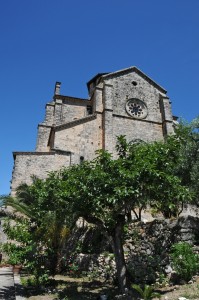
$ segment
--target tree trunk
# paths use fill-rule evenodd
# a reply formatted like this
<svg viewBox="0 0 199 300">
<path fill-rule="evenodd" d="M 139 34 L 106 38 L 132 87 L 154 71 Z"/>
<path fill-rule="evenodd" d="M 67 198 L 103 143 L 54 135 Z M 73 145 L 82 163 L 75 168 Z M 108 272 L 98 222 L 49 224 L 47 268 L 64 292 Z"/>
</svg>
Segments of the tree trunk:
<svg viewBox="0 0 199 300">
<path fill-rule="evenodd" d="M 113 231 L 112 232 L 113 246 L 113 250 L 115 255 L 115 259 L 116 265 L 117 276 L 119 287 L 121 292 L 124 293 L 127 286 L 127 276 L 126 263 L 125 263 L 123 247 L 122 242 L 122 237 L 124 221 L 124 216 L 119 216 L 117 223 Z"/>
</svg>

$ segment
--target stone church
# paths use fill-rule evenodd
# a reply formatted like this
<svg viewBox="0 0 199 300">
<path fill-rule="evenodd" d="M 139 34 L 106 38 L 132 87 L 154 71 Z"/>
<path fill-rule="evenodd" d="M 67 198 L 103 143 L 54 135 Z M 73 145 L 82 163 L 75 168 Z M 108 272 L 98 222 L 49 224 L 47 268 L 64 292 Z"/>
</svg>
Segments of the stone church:
<svg viewBox="0 0 199 300">
<path fill-rule="evenodd" d="M 45 178 L 50 171 L 59 170 L 62 166 L 66 167 L 72 164 L 78 164 L 85 160 L 92 160 L 95 156 L 95 151 L 99 149 L 106 149 L 114 154 L 117 136 L 121 135 L 125 135 L 128 141 L 138 139 L 149 142 L 156 140 L 164 140 L 166 135 L 173 133 L 173 127 L 175 119 L 172 114 L 170 100 L 167 96 L 166 90 L 150 78 L 136 67 L 132 67 L 110 73 L 104 73 L 98 74 L 87 83 L 89 98 L 87 99 L 61 95 L 60 90 L 61 82 L 56 82 L 53 100 L 46 104 L 46 112 L 44 121 L 38 125 L 38 132 L 36 150 L 33 152 L 14 152 L 14 165 L 11 190 L 14 195 L 16 188 L 21 183 L 31 184 L 32 174 L 40 178 Z"/>
</svg>

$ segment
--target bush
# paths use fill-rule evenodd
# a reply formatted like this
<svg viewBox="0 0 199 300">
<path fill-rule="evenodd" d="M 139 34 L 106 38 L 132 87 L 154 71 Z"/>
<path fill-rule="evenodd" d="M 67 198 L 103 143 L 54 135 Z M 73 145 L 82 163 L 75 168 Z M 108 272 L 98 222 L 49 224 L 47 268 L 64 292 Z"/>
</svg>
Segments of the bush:
<svg viewBox="0 0 199 300">
<path fill-rule="evenodd" d="M 195 254 L 191 245 L 185 242 L 182 242 L 175 244 L 172 246 L 171 253 L 172 266 L 180 278 L 186 281 L 189 281 L 192 277 L 192 276 L 196 274 L 199 269 L 199 258 L 197 254 Z"/>
<path fill-rule="evenodd" d="M 13 222 L 8 219 L 4 221 L 3 228 L 4 231 L 11 242 L 6 242 L 3 246 L 3 251 L 7 254 L 8 258 L 7 263 L 14 265 L 19 264 L 23 265 L 23 268 L 33 276 L 34 280 L 30 279 L 36 282 L 36 285 L 42 285 L 47 283 L 49 279 L 50 272 L 50 268 L 49 264 L 47 260 L 47 251 L 39 241 L 35 240 L 33 234 L 30 229 L 31 229 L 31 223 L 28 219 L 20 218 L 22 219 L 17 219 Z"/>
<path fill-rule="evenodd" d="M 134 289 L 139 293 L 143 300 L 151 300 L 155 298 L 159 298 L 162 296 L 159 294 L 160 293 L 154 292 L 154 288 L 148 285 L 145 285 L 143 289 L 138 285 L 136 284 L 134 284 L 132 285 L 133 289 Z"/>
</svg>

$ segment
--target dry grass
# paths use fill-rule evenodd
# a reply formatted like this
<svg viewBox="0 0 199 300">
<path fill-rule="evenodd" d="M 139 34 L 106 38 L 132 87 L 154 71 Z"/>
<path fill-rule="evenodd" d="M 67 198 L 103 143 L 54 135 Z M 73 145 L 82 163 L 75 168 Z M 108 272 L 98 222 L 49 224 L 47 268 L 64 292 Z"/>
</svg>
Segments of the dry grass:
<svg viewBox="0 0 199 300">
<path fill-rule="evenodd" d="M 108 294 L 114 299 L 114 297 L 118 292 L 117 288 L 109 284 L 99 280 L 90 280 L 87 277 L 83 278 L 75 278 L 64 276 L 57 275 L 55 278 L 57 284 L 55 288 L 51 287 L 47 290 L 43 291 L 37 291 L 34 289 L 25 289 L 27 300 L 56 300 L 60 299 L 75 300 L 92 300 L 96 299 L 99 295 L 103 293 Z"/>
<path fill-rule="evenodd" d="M 87 278 L 73 278 L 65 276 L 56 276 L 55 279 L 58 285 L 54 288 L 49 288 L 48 290 L 42 291 L 29 290 L 29 292 L 26 296 L 28 300 L 62 300 L 60 299 L 68 300 L 96 300 L 99 295 L 103 293 L 108 294 L 110 300 L 113 300 L 118 293 L 117 288 L 105 282 L 98 280 L 93 280 L 91 281 Z M 190 300 L 199 300 L 199 279 L 198 277 L 194 283 L 175 286 L 170 286 L 159 289 L 159 291 L 161 294 L 161 300 L 178 300 L 180 296 Z M 131 300 L 139 299 L 135 297 Z"/>
<path fill-rule="evenodd" d="M 163 294 L 161 298 L 161 300 L 166 300 L 164 299 L 173 300 L 178 300 L 180 296 L 181 297 L 185 297 L 186 299 L 193 300 L 199 300 L 199 278 L 197 278 L 195 283 L 181 285 L 173 286 L 161 289 L 161 291 Z"/>
</svg>

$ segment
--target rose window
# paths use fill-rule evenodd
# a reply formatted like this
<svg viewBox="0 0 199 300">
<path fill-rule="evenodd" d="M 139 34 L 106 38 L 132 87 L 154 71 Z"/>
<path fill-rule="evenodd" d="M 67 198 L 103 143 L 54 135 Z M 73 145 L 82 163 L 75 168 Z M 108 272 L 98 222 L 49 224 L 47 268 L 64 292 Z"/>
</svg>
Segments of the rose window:
<svg viewBox="0 0 199 300">
<path fill-rule="evenodd" d="M 135 118 L 139 118 L 141 119 L 146 117 L 147 115 L 147 108 L 144 102 L 138 99 L 131 99 L 127 101 L 126 106 L 126 110 L 128 114 Z"/>
</svg>

